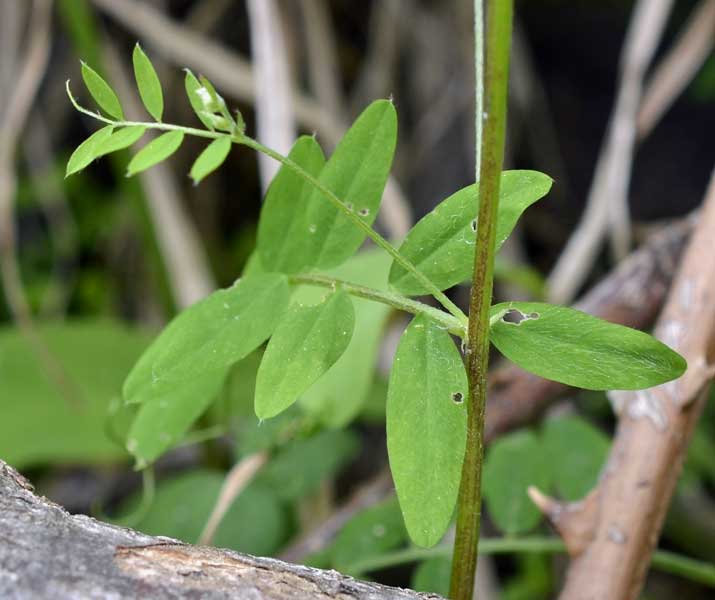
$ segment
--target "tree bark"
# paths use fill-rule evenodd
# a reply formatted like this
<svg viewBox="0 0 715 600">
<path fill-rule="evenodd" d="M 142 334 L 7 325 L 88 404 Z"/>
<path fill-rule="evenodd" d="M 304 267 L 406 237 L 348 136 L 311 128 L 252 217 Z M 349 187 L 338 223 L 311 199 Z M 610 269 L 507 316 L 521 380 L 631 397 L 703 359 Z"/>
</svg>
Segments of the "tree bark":
<svg viewBox="0 0 715 600">
<path fill-rule="evenodd" d="M 150 598 L 154 600 L 185 598 L 215 599 L 236 598 L 255 600 L 311 599 L 364 600 L 437 600 L 439 596 L 414 592 L 356 580 L 333 571 L 323 571 L 267 558 L 258 558 L 227 550 L 188 545 L 168 538 L 153 537 L 134 531 L 99 522 L 86 516 L 69 514 L 59 506 L 34 494 L 31 485 L 11 467 L 0 460 L 0 598 L 7 600 L 34 600 Z"/>
</svg>

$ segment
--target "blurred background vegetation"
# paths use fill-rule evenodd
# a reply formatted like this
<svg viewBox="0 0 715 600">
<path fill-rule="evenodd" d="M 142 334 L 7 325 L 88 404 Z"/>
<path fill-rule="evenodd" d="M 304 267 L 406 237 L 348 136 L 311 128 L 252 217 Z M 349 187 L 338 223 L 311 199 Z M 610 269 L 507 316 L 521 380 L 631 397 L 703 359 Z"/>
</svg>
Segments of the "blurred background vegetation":
<svg viewBox="0 0 715 600">
<path fill-rule="evenodd" d="M 241 273 L 253 249 L 264 181 L 255 155 L 246 148 L 235 149 L 222 169 L 194 188 L 186 174 L 202 146 L 190 138 L 170 161 L 130 180 L 123 176 L 129 152 L 102 159 L 76 177 L 63 178 L 68 156 L 97 126 L 74 111 L 64 92 L 67 78 L 80 90 L 80 59 L 95 67 L 118 92 L 129 116 L 142 118 L 131 74 L 131 49 L 138 40 L 156 64 L 166 95 L 165 122 L 196 124 L 183 90 L 183 66 L 209 77 L 232 107 L 240 108 L 252 133 L 283 136 L 271 126 L 272 91 L 292 106 L 295 132 L 314 132 L 329 151 L 349 123 L 372 98 L 392 97 L 399 112 L 400 134 L 392 181 L 377 226 L 388 237 L 398 241 L 412 224 L 452 192 L 474 180 L 472 0 L 286 0 L 275 2 L 272 28 L 244 0 L 4 0 L 0 5 L 0 250 L 0 457 L 24 472 L 44 494 L 68 508 L 196 543 L 230 468 L 242 458 L 266 451 L 269 460 L 230 508 L 212 541 L 217 545 L 343 569 L 408 544 L 387 476 L 383 418 L 385 380 L 402 322 L 396 315 L 374 314 L 382 342 L 367 340 L 367 372 L 358 383 L 348 416 L 330 424 L 313 417 L 307 403 L 274 422 L 258 424 L 251 410 L 255 357 L 240 362 L 214 404 L 182 442 L 157 463 L 154 475 L 134 473 L 123 443 L 129 417 L 119 399 L 123 378 L 156 332 L 179 311 L 218 287 L 230 285 Z M 552 194 L 526 213 L 498 268 L 498 297 L 542 298 L 545 280 L 582 214 L 619 85 L 619 59 L 633 10 L 632 1 L 518 1 L 513 57 L 507 167 L 540 169 L 556 179 Z M 515 489 L 491 491 L 494 506 L 509 504 L 506 516 L 492 509 L 487 534 L 548 530 L 518 487 L 538 482 L 573 500 L 592 486 L 606 452 L 614 421 L 605 395 L 575 393 L 554 408 L 547 422 L 503 437 L 492 449 L 486 478 L 511 477 Z M 628 198 L 635 242 L 698 207 L 715 157 L 715 58 L 710 45 L 673 103 L 637 144 Z M 666 526 L 664 546 L 709 561 L 715 560 L 715 412 L 710 402 Z M 565 561 L 560 556 L 538 555 L 510 556 L 483 562 L 485 598 L 551 598 Z M 370 576 L 386 583 L 443 591 L 449 561 L 434 559 L 371 572 Z M 676 1 L 652 64 L 657 66 L 686 28 L 693 12 L 713 2 Z M 647 586 L 647 598 L 706 598 L 709 594 L 698 584 L 655 573 Z M 353 520 L 313 548 L 291 548 L 289 544 L 335 516 L 346 502 Z M 260 60 L 259 47 L 277 39 L 285 48 L 287 78 L 270 74 L 271 55 Z M 588 273 L 583 289 L 598 281 L 614 264 L 606 247 Z M 355 267 L 358 279 L 385 268 L 368 257 Z M 345 387 L 323 392 L 339 407 Z M 522 474 L 498 467 L 530 461 Z M 450 293 L 464 307 L 466 287 Z"/>
</svg>

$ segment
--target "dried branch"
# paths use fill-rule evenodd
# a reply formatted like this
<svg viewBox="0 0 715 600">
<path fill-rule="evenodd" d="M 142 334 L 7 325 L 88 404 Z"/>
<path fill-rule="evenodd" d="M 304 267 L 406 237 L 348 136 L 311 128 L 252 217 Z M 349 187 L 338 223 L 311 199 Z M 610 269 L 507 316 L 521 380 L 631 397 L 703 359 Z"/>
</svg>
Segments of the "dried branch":
<svg viewBox="0 0 715 600">
<path fill-rule="evenodd" d="M 256 100 L 255 104 L 257 137 L 265 144 L 284 154 L 288 154 L 296 136 L 292 104 L 292 79 L 288 63 L 286 45 L 281 25 L 279 10 L 274 0 L 248 0 L 247 5 L 251 31 L 252 58 Z M 268 156 L 261 154 L 258 156 L 262 187 L 264 194 L 280 165 Z"/>
<path fill-rule="evenodd" d="M 319 102 L 323 106 L 340 121 L 346 121 L 344 101 L 341 91 L 339 67 L 337 63 L 338 51 L 328 8 L 326 0 L 303 0 L 299 5 L 305 33 L 304 34 L 308 57 L 308 74 L 311 88 Z"/>
<path fill-rule="evenodd" d="M 715 251 L 715 175 L 714 171 L 699 219 L 684 256 L 655 331 L 656 336 L 682 354 L 688 362 L 688 370 L 680 379 L 645 391 L 623 393 L 623 409 L 610 455 L 599 482 L 592 494 L 597 505 L 596 518 L 586 517 L 589 528 L 588 542 L 572 559 L 561 596 L 562 600 L 574 600 L 586 597 L 632 600 L 638 597 L 679 475 L 690 437 L 704 404 L 710 383 L 715 373 L 713 362 L 715 358 L 715 270 L 712 264 Z M 571 535 L 571 528 L 562 528 L 560 532 L 566 541 Z M 594 573 L 608 574 L 608 577 L 593 577 Z"/>
<path fill-rule="evenodd" d="M 622 70 L 618 93 L 605 140 L 599 156 L 583 216 L 568 242 L 549 278 L 549 296 L 556 303 L 566 303 L 570 301 L 586 278 L 597 255 L 604 236 L 610 231 L 615 256 L 622 259 L 630 244 L 630 217 L 628 209 L 628 193 L 636 136 L 636 117 L 642 94 L 643 78 L 661 37 L 673 0 L 639 0 L 636 4 L 622 53 Z"/>
<path fill-rule="evenodd" d="M 225 478 L 215 505 L 197 543 L 203 545 L 210 545 L 217 530 L 226 513 L 236 499 L 266 462 L 268 455 L 264 452 L 250 455 L 236 464 L 228 473 Z"/>
<path fill-rule="evenodd" d="M 677 97 L 683 92 L 712 51 L 715 40 L 715 0 L 702 0 L 693 10 L 690 17 L 680 33 L 678 39 L 668 53 L 656 67 L 646 86 L 637 118 L 637 131 L 639 139 L 646 138 Z"/>
<path fill-rule="evenodd" d="M 437 595 L 424 594 L 358 581 L 333 571 L 324 571 L 290 564 L 268 558 L 257 558 L 231 551 L 183 544 L 169 538 L 153 537 L 100 522 L 85 516 L 71 516 L 59 506 L 33 494 L 30 484 L 4 462 L 0 461 L 0 562 L 0 597 L 9 599 L 66 600 L 81 598 L 151 598 L 155 600 L 190 598 L 214 599 L 249 598 L 257 600 L 396 600 L 439 599 Z"/>
</svg>

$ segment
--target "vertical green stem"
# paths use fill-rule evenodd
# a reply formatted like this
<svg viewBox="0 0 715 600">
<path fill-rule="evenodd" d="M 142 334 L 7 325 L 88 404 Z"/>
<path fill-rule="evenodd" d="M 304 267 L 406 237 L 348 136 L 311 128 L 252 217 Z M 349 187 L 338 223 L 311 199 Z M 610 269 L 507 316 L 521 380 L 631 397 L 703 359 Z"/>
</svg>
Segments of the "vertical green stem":
<svg viewBox="0 0 715 600">
<path fill-rule="evenodd" d="M 506 123 L 508 75 L 513 6 L 513 0 L 487 0 L 487 16 L 484 114 L 476 113 L 476 119 L 484 119 L 481 159 L 477 179 L 479 183 L 479 207 L 475 259 L 471 292 L 466 359 L 469 388 L 467 442 L 460 487 L 450 594 L 454 600 L 472 600 L 477 560 L 481 513 L 481 478 L 483 459 L 483 437 L 489 345 L 489 312 L 492 296 L 495 239 L 500 180 L 503 163 Z"/>
<path fill-rule="evenodd" d="M 483 118 L 484 104 L 483 98 L 484 94 L 484 25 L 483 0 L 474 0 L 474 56 L 475 78 L 475 173 L 478 179 L 481 161 Z"/>
</svg>

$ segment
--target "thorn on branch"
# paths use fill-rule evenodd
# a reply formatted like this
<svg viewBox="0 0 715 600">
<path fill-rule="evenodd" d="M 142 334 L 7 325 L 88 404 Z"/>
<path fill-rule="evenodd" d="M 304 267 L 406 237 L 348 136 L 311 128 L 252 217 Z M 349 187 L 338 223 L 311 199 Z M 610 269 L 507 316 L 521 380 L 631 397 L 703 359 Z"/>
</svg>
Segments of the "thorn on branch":
<svg viewBox="0 0 715 600">
<path fill-rule="evenodd" d="M 590 492 L 583 500 L 576 502 L 561 502 L 543 493 L 534 486 L 529 486 L 528 491 L 529 497 L 544 515 L 550 524 L 560 536 L 566 546 L 567 552 L 571 558 L 575 558 L 583 552 L 595 535 L 596 530 L 598 506 L 598 495 L 597 490 Z"/>
</svg>

